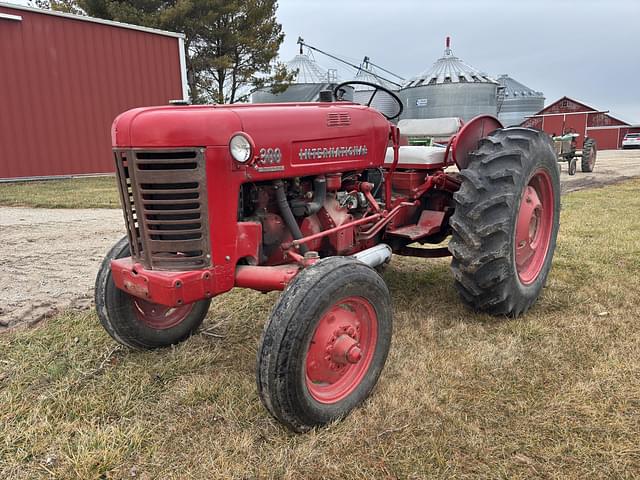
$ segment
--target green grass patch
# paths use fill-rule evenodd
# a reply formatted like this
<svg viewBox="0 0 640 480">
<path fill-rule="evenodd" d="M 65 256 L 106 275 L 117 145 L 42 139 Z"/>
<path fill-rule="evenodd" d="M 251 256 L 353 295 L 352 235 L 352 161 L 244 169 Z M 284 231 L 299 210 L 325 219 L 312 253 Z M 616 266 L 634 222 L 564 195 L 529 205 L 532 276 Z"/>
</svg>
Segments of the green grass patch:
<svg viewBox="0 0 640 480">
<path fill-rule="evenodd" d="M 18 206 L 44 208 L 119 208 L 120 204 L 116 181 L 114 176 L 101 176 L 99 177 L 82 177 L 66 179 L 26 182 L 0 183 L 0 205 L 9 206 Z"/>
<path fill-rule="evenodd" d="M 94 312 L 68 312 L 34 329 L 11 332 L 0 337 L 0 478 L 339 478 L 343 479 L 384 478 L 632 478 L 640 476 L 640 273 L 640 180 L 574 193 L 564 197 L 560 233 L 554 268 L 539 303 L 526 315 L 515 320 L 476 315 L 462 307 L 451 284 L 447 261 L 395 258 L 385 274 L 395 301 L 394 337 L 388 362 L 373 395 L 344 421 L 303 435 L 291 434 L 272 419 L 261 406 L 255 387 L 255 357 L 261 329 L 278 294 L 236 290 L 215 300 L 200 333 L 174 348 L 141 353 L 118 347 L 99 326 Z"/>
</svg>

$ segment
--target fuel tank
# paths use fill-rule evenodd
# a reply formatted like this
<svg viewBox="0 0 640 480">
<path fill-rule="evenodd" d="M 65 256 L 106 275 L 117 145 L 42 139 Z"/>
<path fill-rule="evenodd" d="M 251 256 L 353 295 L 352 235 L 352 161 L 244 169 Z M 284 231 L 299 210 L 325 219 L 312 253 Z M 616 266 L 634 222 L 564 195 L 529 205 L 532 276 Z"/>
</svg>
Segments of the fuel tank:
<svg viewBox="0 0 640 480">
<path fill-rule="evenodd" d="M 288 170 L 293 175 L 303 175 L 333 171 L 355 170 L 383 165 L 391 125 L 378 111 L 350 102 L 282 104 L 245 104 L 202 106 L 174 106 L 139 108 L 128 111 L 115 118 L 112 129 L 112 141 L 114 148 L 151 148 L 214 147 L 227 146 L 234 133 L 243 132 L 251 138 L 255 146 L 252 161 L 243 167 L 254 169 L 256 173 Z"/>
</svg>

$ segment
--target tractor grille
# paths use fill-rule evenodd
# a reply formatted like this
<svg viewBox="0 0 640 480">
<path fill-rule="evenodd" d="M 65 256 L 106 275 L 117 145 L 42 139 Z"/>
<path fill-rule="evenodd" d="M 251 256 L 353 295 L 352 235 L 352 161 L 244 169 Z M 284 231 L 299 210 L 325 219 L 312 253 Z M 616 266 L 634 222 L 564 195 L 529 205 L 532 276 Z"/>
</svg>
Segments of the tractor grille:
<svg viewBox="0 0 640 480">
<path fill-rule="evenodd" d="M 208 267 L 210 263 L 210 254 L 204 153 L 204 149 L 158 150 L 130 150 L 114 150 L 121 199 L 133 258 L 147 268 L 161 270 L 189 270 Z"/>
</svg>

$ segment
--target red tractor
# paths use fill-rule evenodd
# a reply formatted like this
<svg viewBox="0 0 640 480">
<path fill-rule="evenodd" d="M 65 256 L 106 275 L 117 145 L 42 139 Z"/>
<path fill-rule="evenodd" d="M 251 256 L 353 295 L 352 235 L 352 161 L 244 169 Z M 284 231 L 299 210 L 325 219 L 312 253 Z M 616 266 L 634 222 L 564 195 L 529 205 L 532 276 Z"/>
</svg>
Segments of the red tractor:
<svg viewBox="0 0 640 480">
<path fill-rule="evenodd" d="M 421 257 L 452 256 L 451 269 L 460 298 L 470 309 L 500 316 L 517 316 L 528 310 L 539 296 L 550 269 L 559 225 L 559 176 L 552 142 L 546 133 L 526 128 L 503 128 L 495 118 L 481 115 L 464 125 L 444 148 L 404 145 L 398 128 L 375 109 L 335 98 L 350 85 L 339 85 L 329 101 L 299 104 L 172 106 L 135 109 L 121 114 L 113 123 L 112 140 L 127 234 L 107 255 L 98 274 L 95 291 L 98 316 L 105 329 L 117 341 L 129 347 L 147 349 L 169 346 L 185 339 L 197 329 L 206 315 L 211 299 L 236 287 L 282 292 L 264 328 L 257 359 L 257 387 L 264 406 L 276 419 L 297 432 L 344 417 L 370 394 L 384 366 L 392 335 L 392 305 L 389 291 L 378 271 L 394 254 Z M 402 103 L 393 93 L 373 84 L 374 94 L 392 96 L 402 112 Z M 439 246 L 450 237 L 448 247 Z"/>
</svg>

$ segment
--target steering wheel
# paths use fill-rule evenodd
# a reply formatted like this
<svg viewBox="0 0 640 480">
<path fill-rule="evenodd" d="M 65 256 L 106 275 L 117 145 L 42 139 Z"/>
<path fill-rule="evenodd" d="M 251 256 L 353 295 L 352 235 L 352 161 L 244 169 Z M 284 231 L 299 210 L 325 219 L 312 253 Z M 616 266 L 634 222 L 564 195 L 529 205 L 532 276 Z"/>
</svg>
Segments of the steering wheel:
<svg viewBox="0 0 640 480">
<path fill-rule="evenodd" d="M 397 115 L 389 116 L 382 112 L 379 112 L 388 120 L 392 120 L 400 116 L 403 111 L 403 103 L 395 93 L 386 88 L 374 83 L 363 81 L 354 80 L 341 83 L 334 88 L 333 93 L 337 101 L 342 101 L 346 91 L 345 87 L 355 85 L 362 85 L 374 88 L 374 90 L 366 104 L 367 107 L 370 107 L 372 102 L 378 91 L 381 91 L 389 95 L 397 104 L 399 109 Z"/>
</svg>

